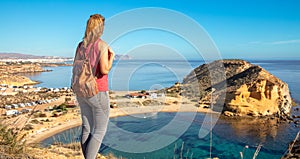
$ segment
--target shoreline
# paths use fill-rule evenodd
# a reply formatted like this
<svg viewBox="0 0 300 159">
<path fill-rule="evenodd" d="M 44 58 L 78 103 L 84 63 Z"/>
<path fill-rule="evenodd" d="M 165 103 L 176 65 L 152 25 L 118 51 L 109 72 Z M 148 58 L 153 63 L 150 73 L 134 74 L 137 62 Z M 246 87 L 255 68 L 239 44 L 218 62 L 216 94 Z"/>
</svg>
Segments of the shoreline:
<svg viewBox="0 0 300 159">
<path fill-rule="evenodd" d="M 160 113 L 162 112 L 167 113 L 186 112 L 207 113 L 215 113 L 220 114 L 220 113 L 206 109 L 195 107 L 194 105 L 190 104 L 181 104 L 183 105 L 178 105 L 158 106 L 146 106 L 137 108 L 137 107 L 112 108 L 110 108 L 110 112 L 109 119 L 122 116 L 132 116 L 140 114 L 155 113 Z M 52 127 L 38 134 L 33 135 L 26 138 L 28 144 L 34 144 L 39 143 L 48 138 L 69 129 L 80 126 L 82 122 L 81 121 L 81 116 L 80 118 L 67 121 L 58 126 Z M 162 110 L 159 111 L 155 111 L 158 109 L 157 108 Z"/>
</svg>

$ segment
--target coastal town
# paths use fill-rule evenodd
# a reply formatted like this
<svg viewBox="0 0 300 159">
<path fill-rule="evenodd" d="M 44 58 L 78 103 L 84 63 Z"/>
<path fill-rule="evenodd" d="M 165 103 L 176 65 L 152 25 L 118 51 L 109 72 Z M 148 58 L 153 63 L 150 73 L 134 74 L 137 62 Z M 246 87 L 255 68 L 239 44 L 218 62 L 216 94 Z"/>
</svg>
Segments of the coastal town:
<svg viewBox="0 0 300 159">
<path fill-rule="evenodd" d="M 30 133 L 39 133 L 40 130 L 32 124 L 40 121 L 35 120 L 38 117 L 58 117 L 65 113 L 66 108 L 71 108 L 75 107 L 74 99 L 71 89 L 66 87 L 62 88 L 48 88 L 36 87 L 33 85 L 39 82 L 33 81 L 23 75 L 19 75 L 19 73 L 33 73 L 38 72 L 49 71 L 42 68 L 40 63 L 26 62 L 13 62 L 4 62 L 0 63 L 1 76 L 0 77 L 1 84 L 0 85 L 0 110 L 2 121 L 2 123 L 9 125 L 9 127 L 13 128 L 17 130 L 37 130 Z M 53 119 L 48 119 L 49 122 Z"/>
<path fill-rule="evenodd" d="M 265 78 L 266 80 L 262 82 L 250 81 L 255 87 L 248 89 L 244 88 L 249 86 L 241 82 L 241 78 L 237 79 L 240 83 L 232 82 L 236 85 L 230 86 L 231 96 L 230 101 L 225 101 L 227 106 L 223 112 L 211 109 L 212 103 L 217 103 L 216 101 L 219 96 L 212 98 L 212 92 L 217 93 L 223 91 L 216 88 L 208 89 L 204 87 L 200 91 L 196 91 L 192 84 L 196 79 L 191 75 L 187 76 L 182 83 L 177 82 L 171 87 L 159 90 L 148 91 L 144 90 L 136 91 L 110 91 L 110 117 L 124 116 L 136 114 L 143 114 L 144 118 L 155 115 L 159 112 L 195 112 L 224 114 L 222 115 L 235 119 L 243 116 L 254 117 L 268 116 L 262 119 L 259 124 L 264 126 L 272 134 L 276 134 L 276 130 L 272 127 L 282 121 L 295 122 L 294 127 L 299 127 L 298 116 L 293 119 L 289 119 L 289 116 L 284 116 L 286 108 L 291 108 L 296 112 L 298 108 L 293 109 L 291 106 L 292 102 L 288 90 L 284 90 L 277 96 L 277 92 L 272 91 L 271 87 L 277 87 L 269 82 L 280 85 L 283 89 L 285 85 L 280 80 L 260 69 L 256 69 L 257 74 L 249 73 L 250 76 L 257 75 L 263 72 L 261 79 Z M 81 125 L 80 111 L 74 95 L 72 91 L 69 87 L 57 88 L 50 88 L 36 87 L 37 82 L 28 78 L 23 74 L 36 72 L 51 71 L 49 70 L 44 70 L 43 66 L 50 65 L 45 63 L 25 62 L 6 62 L 0 62 L 0 112 L 1 124 L 3 124 L 10 130 L 17 132 L 18 136 L 25 136 L 18 142 L 22 143 L 26 141 L 27 144 L 36 144 L 62 131 Z M 81 158 L 80 149 L 65 149 L 70 154 L 64 154 L 60 151 L 61 147 L 54 145 L 47 149 L 39 147 L 37 148 L 30 147 L 29 149 L 33 150 L 38 157 L 39 153 L 46 152 L 55 156 L 62 155 L 58 158 Z M 253 67 L 249 63 L 239 60 L 231 61 L 226 61 L 231 68 L 226 72 L 235 73 L 234 69 L 239 70 L 247 69 Z M 284 102 L 280 105 L 273 104 L 275 108 L 265 107 L 256 107 L 255 103 L 263 102 L 268 103 L 275 103 L 279 97 Z M 201 80 L 205 81 L 208 76 L 196 68 L 195 74 L 202 74 L 198 81 L 201 85 Z M 241 104 L 246 105 L 251 105 L 251 107 L 236 107 Z M 51 63 L 52 68 L 64 64 L 55 64 Z M 275 125 L 269 124 L 270 120 L 274 121 Z M 262 92 L 261 87 L 265 88 L 266 92 Z M 270 118 L 267 113 L 274 113 Z M 234 107 L 240 111 L 232 111 Z M 230 80 L 235 80 L 234 74 Z M 200 93 L 202 98 L 197 97 Z M 102 156 L 98 158 L 108 158 Z M 256 108 L 251 110 L 250 108 Z M 259 133 L 263 133 L 256 130 Z"/>
<path fill-rule="evenodd" d="M 18 133 L 18 137 L 24 135 L 25 137 L 20 143 L 24 141 L 28 144 L 36 144 L 47 138 L 64 130 L 72 128 L 81 124 L 80 111 L 71 89 L 67 87 L 59 88 L 50 88 L 36 87 L 37 81 L 33 81 L 23 74 L 50 71 L 43 69 L 43 66 L 50 64 L 31 62 L 11 61 L 5 61 L 0 63 L 0 69 L 1 73 L 0 78 L 0 112 L 1 124 L 6 125 L 8 129 L 11 129 Z M 178 111 L 180 108 L 180 104 L 178 101 L 184 100 L 186 104 L 190 104 L 183 111 L 196 108 L 195 103 L 189 103 L 186 99 L 182 99 L 177 95 L 173 95 L 173 97 L 167 97 L 164 92 L 150 92 L 143 90 L 139 91 L 125 92 L 110 92 L 111 117 L 118 116 L 122 116 L 134 113 L 150 113 L 162 111 Z M 45 149 L 34 149 L 34 151 L 45 151 Z M 80 158 L 81 154 L 80 153 L 76 155 Z M 54 68 L 57 64 L 51 64 Z M 59 158 L 64 158 L 63 155 Z"/>
</svg>

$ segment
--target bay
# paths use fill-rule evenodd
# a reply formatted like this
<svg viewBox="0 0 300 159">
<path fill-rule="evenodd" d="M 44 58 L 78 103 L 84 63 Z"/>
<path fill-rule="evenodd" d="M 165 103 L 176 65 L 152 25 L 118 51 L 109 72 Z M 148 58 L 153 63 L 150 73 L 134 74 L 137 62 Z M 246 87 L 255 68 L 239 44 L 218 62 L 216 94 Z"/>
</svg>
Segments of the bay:
<svg viewBox="0 0 300 159">
<path fill-rule="evenodd" d="M 212 136 L 208 135 L 200 139 L 198 134 L 203 122 L 203 117 L 207 114 L 198 113 L 192 123 L 185 123 L 192 125 L 178 139 L 161 149 L 150 152 L 142 153 L 129 153 L 114 149 L 112 145 L 102 146 L 100 150 L 102 154 L 107 154 L 112 153 L 117 156 L 121 156 L 127 158 L 175 158 L 179 158 L 182 156 L 189 158 L 206 158 L 210 157 L 229 158 L 240 158 L 239 153 L 243 150 L 245 158 L 252 158 L 258 145 L 262 143 L 262 148 L 257 158 L 280 158 L 285 151 L 289 142 L 293 140 L 298 129 L 291 123 L 276 124 L 271 121 L 257 120 L 253 121 L 249 119 L 233 120 L 224 119 L 220 118 L 214 127 L 212 132 Z M 114 62 L 112 70 L 109 76 L 110 90 L 149 90 L 158 89 L 171 86 L 177 81 L 181 82 L 186 75 L 194 68 L 204 63 L 204 61 L 167 61 L 159 60 L 155 61 L 147 60 L 131 60 L 127 61 L 122 61 Z M 294 60 L 250 60 L 251 63 L 259 65 L 288 84 L 293 98 L 298 102 L 300 101 L 300 61 Z M 173 119 L 176 113 L 159 113 L 153 118 L 138 118 L 129 116 L 123 117 L 112 118 L 110 123 L 119 126 L 117 127 L 137 134 L 148 133 L 163 128 L 167 123 Z M 52 69 L 52 72 L 45 72 L 27 76 L 34 80 L 43 82 L 36 86 L 47 87 L 68 87 L 70 84 L 71 71 L 72 67 L 52 67 L 47 69 Z M 79 137 L 80 128 L 78 127 L 56 135 L 43 141 L 43 145 L 49 145 L 56 141 L 67 143 L 77 141 Z M 122 141 L 127 140 L 130 146 L 130 141 L 125 135 L 118 135 L 119 129 L 110 126 L 103 143 L 110 143 L 111 139 Z M 165 130 L 164 135 L 172 135 L 172 130 Z M 246 144 L 249 148 L 245 148 Z"/>
<path fill-rule="evenodd" d="M 298 129 L 287 123 L 282 124 L 275 126 L 273 121 L 265 122 L 265 119 L 259 120 L 252 120 L 248 119 L 238 120 L 235 119 L 231 120 L 219 118 L 217 123 L 213 128 L 212 134 L 208 133 L 203 137 L 199 137 L 198 134 L 204 124 L 204 117 L 209 114 L 197 113 L 191 124 L 187 119 L 192 113 L 160 113 L 149 118 L 138 118 L 130 116 L 111 118 L 105 138 L 99 152 L 106 155 L 113 154 L 118 157 L 137 159 L 141 158 L 152 159 L 168 159 L 184 157 L 194 159 L 214 157 L 225 158 L 240 158 L 240 152 L 244 152 L 244 158 L 252 158 L 259 144 L 263 145 L 257 157 L 260 159 L 280 158 L 284 153 L 290 141 L 292 141 Z M 137 148 L 147 149 L 152 146 L 148 140 L 155 140 L 155 145 L 153 145 L 158 147 L 166 143 L 160 140 L 156 140 L 160 136 L 152 136 L 144 137 L 144 134 L 160 131 L 166 127 L 178 114 L 181 124 L 190 125 L 186 131 L 172 142 L 166 144 L 166 146 L 150 152 L 138 152 L 142 150 Z M 47 139 L 41 143 L 45 146 L 51 145 L 54 142 L 61 142 L 66 143 L 79 142 L 81 128 L 77 127 L 63 132 Z M 177 135 L 175 131 L 181 128 L 179 127 L 176 129 L 167 129 L 163 130 L 163 138 L 171 138 Z M 129 131 L 134 136 L 128 135 L 123 135 L 122 131 Z M 131 151 L 136 150 L 140 150 L 133 153 L 124 151 L 124 147 Z M 212 115 L 212 119 L 217 116 Z M 138 148 L 135 144 L 139 143 Z"/>
<path fill-rule="evenodd" d="M 199 66 L 205 62 L 196 60 L 192 61 L 182 61 L 160 60 L 153 61 L 149 60 L 124 60 L 122 61 L 116 61 L 113 63 L 113 67 L 109 76 L 109 86 L 111 90 L 149 90 L 172 86 L 176 82 L 181 82 L 186 75 L 196 67 Z M 293 98 L 298 102 L 300 98 L 300 60 L 249 60 L 251 63 L 259 65 L 288 84 Z M 33 80 L 41 82 L 37 87 L 57 88 L 70 87 L 72 66 L 62 66 L 60 67 L 46 67 L 45 69 L 53 70 L 50 72 L 46 72 L 31 74 L 23 74 Z"/>
</svg>

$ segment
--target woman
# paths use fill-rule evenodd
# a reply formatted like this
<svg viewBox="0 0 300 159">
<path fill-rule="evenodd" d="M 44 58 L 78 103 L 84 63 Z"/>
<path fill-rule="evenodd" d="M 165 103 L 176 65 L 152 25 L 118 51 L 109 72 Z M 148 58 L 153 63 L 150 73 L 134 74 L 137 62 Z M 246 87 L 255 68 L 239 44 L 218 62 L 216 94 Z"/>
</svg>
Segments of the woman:
<svg viewBox="0 0 300 159">
<path fill-rule="evenodd" d="M 77 55 L 81 51 L 85 52 L 90 61 L 91 66 L 95 72 L 96 80 L 99 92 L 98 94 L 94 96 L 89 98 L 81 97 L 77 96 L 77 100 L 79 104 L 81 112 L 82 124 L 81 145 L 83 154 L 86 159 L 95 159 L 101 144 L 104 136 L 106 132 L 109 118 L 109 106 L 108 83 L 108 74 L 112 66 L 113 61 L 114 57 L 114 53 L 112 49 L 103 41 L 100 38 L 103 32 L 104 24 L 104 17 L 99 14 L 91 15 L 87 23 L 85 34 L 82 42 L 80 42 L 77 48 L 76 53 Z"/>
</svg>

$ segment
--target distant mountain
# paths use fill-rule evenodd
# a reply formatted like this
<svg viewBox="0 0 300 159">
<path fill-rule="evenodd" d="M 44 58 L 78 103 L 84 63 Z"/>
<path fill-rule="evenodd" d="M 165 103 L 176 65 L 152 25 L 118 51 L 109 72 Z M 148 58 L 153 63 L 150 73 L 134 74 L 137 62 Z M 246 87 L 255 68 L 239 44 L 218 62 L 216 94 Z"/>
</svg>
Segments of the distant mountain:
<svg viewBox="0 0 300 159">
<path fill-rule="evenodd" d="M 71 57 L 67 57 L 51 56 L 40 56 L 27 54 L 17 53 L 0 53 L 0 59 L 68 59 Z"/>
<path fill-rule="evenodd" d="M 68 57 L 52 56 L 40 56 L 27 54 L 17 53 L 0 53 L 0 60 L 7 59 L 11 59 L 15 60 L 16 59 L 26 59 L 24 60 L 29 59 L 73 59 L 73 57 Z M 133 59 L 128 55 L 115 55 L 115 60 L 128 60 Z"/>
<path fill-rule="evenodd" d="M 115 60 L 128 60 L 132 59 L 132 57 L 128 55 L 117 55 L 119 54 L 115 55 Z"/>
</svg>

